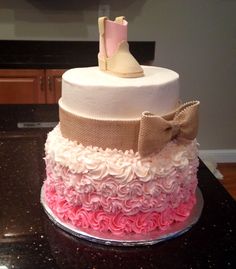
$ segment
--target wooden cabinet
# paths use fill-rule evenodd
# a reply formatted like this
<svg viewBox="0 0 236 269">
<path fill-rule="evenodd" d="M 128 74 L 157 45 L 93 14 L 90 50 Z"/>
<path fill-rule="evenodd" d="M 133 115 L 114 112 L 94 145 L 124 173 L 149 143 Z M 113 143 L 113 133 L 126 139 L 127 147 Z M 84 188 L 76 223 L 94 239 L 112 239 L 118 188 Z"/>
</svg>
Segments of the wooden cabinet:
<svg viewBox="0 0 236 269">
<path fill-rule="evenodd" d="M 52 104 L 58 102 L 58 101 L 61 96 L 61 89 L 62 75 L 65 71 L 66 70 L 58 69 L 47 69 L 46 71 L 45 69 L 46 87 L 46 103 L 48 104 Z"/>
<path fill-rule="evenodd" d="M 0 104 L 50 104 L 57 103 L 61 95 L 61 77 L 65 70 L 63 69 L 0 69 Z"/>
<path fill-rule="evenodd" d="M 46 99 L 45 97 L 44 78 L 44 70 L 27 70 L 29 69 L 22 70 L 2 69 L 0 72 L 0 104 L 40 104 L 45 103 Z"/>
</svg>

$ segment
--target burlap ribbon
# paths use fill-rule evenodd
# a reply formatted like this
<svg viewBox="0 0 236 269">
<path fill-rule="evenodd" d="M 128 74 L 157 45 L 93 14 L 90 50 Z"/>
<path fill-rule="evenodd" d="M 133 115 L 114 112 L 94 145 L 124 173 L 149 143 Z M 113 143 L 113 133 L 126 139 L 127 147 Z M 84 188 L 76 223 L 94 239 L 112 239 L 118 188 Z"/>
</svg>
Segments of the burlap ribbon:
<svg viewBox="0 0 236 269">
<path fill-rule="evenodd" d="M 107 120 L 88 118 L 75 115 L 65 110 L 60 106 L 59 112 L 60 120 L 60 127 L 63 136 L 71 140 L 76 141 L 86 146 L 93 146 L 100 147 L 104 149 L 108 148 L 126 151 L 131 149 L 135 152 L 139 151 L 140 156 L 145 157 L 155 152 L 159 151 L 170 141 L 175 138 L 182 138 L 191 140 L 196 137 L 198 128 L 198 117 L 199 101 L 193 101 L 184 104 L 179 107 L 172 113 L 162 116 L 158 116 L 148 112 L 143 112 L 141 119 L 135 120 Z"/>
</svg>

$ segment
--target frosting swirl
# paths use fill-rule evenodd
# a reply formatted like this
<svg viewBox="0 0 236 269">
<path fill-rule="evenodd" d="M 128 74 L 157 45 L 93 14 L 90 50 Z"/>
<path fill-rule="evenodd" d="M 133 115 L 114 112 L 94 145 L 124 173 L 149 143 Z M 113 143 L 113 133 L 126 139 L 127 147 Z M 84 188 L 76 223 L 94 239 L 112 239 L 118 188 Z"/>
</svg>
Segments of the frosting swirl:
<svg viewBox="0 0 236 269">
<path fill-rule="evenodd" d="M 146 158 L 141 158 L 139 154 L 130 150 L 124 151 L 113 149 L 103 149 L 91 146 L 87 147 L 62 137 L 59 125 L 49 133 L 45 146 L 45 157 L 47 176 L 44 186 L 45 195 L 47 204 L 60 219 L 80 228 L 90 228 L 100 231 L 110 231 L 115 234 L 120 234 L 133 232 L 138 233 L 145 233 L 157 229 L 167 229 L 174 221 L 182 221 L 187 218 L 195 202 L 195 191 L 197 184 L 197 171 L 198 167 L 197 146 L 196 140 L 190 141 L 185 140 L 181 141 L 174 140 L 168 143 L 158 154 L 154 154 Z"/>
<path fill-rule="evenodd" d="M 189 216 L 190 212 L 196 201 L 193 194 L 187 201 L 182 203 L 176 208 L 168 208 L 160 213 L 156 212 L 151 212 L 145 213 L 139 212 L 133 215 L 126 215 L 121 212 L 117 213 L 107 213 L 101 210 L 92 211 L 88 211 L 78 205 L 74 206 L 68 203 L 63 196 L 57 194 L 54 188 L 49 184 L 45 184 L 45 188 L 44 188 L 46 203 L 57 216 L 64 222 L 69 223 L 78 228 L 91 228 L 98 231 L 105 232 L 109 231 L 116 235 L 120 235 L 133 232 L 138 234 L 150 232 L 156 229 L 165 230 L 173 223 L 183 221 Z"/>
<path fill-rule="evenodd" d="M 100 148 L 90 146 L 86 147 L 75 142 L 62 137 L 59 125 L 49 133 L 45 146 L 46 156 L 46 160 L 50 159 L 63 166 L 69 168 L 72 173 L 81 174 L 86 174 L 88 177 L 98 181 L 102 180 L 109 175 L 124 183 L 130 182 L 135 178 L 139 178 L 140 181 L 145 182 L 149 181 L 157 177 L 165 177 L 171 174 L 176 168 L 181 169 L 188 167 L 190 161 L 197 159 L 197 145 L 196 140 L 181 142 L 173 140 L 166 145 L 163 150 L 158 153 L 146 158 L 141 158 L 139 154 L 135 153 L 131 150 L 123 152 L 123 151 L 115 149 L 108 149 L 104 150 Z"/>
<path fill-rule="evenodd" d="M 122 212 L 131 215 L 137 213 L 138 211 L 145 212 L 155 211 L 160 212 L 167 208 L 169 206 L 177 207 L 182 202 L 187 200 L 193 194 L 194 194 L 197 183 L 196 173 L 198 162 L 191 162 L 191 165 L 187 168 L 178 171 L 174 171 L 167 177 L 158 177 L 146 182 L 141 182 L 137 177 L 127 183 L 121 182 L 120 184 L 116 177 L 108 176 L 101 180 L 98 180 L 90 178 L 85 174 L 72 173 L 68 170 L 52 161 L 47 160 L 47 178 L 46 183 L 51 186 L 55 186 L 55 190 L 59 195 L 64 196 L 66 201 L 73 205 L 80 205 L 87 210 L 91 211 L 94 210 L 101 209 L 107 212 Z"/>
</svg>

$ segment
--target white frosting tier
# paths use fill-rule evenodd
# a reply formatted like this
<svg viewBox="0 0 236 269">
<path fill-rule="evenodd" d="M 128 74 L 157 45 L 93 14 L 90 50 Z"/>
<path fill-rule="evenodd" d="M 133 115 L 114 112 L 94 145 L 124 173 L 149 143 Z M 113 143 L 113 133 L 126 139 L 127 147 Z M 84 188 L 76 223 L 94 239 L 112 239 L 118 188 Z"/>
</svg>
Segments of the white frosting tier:
<svg viewBox="0 0 236 269">
<path fill-rule="evenodd" d="M 175 169 L 182 169 L 189 167 L 189 163 L 193 161 L 197 161 L 197 145 L 196 140 L 188 141 L 182 141 L 174 140 L 170 142 L 157 154 L 155 154 L 146 158 L 141 158 L 139 154 L 135 153 L 131 150 L 124 151 L 113 149 L 114 150 L 108 149 L 104 150 L 100 148 L 91 146 L 87 147 L 65 138 L 61 135 L 59 124 L 49 134 L 45 145 L 46 159 L 52 160 L 62 166 L 69 168 L 74 173 L 80 173 L 87 174 L 88 178 L 99 181 L 105 178 L 109 175 L 117 179 L 119 183 L 126 184 L 137 178 L 142 182 L 147 182 L 156 178 L 157 177 L 163 177 L 165 180 L 168 176 L 172 175 Z M 188 176 L 186 174 L 186 180 L 188 180 Z"/>
<path fill-rule="evenodd" d="M 140 118 L 143 111 L 149 111 L 154 114 L 163 115 L 173 110 L 176 106 L 179 100 L 179 83 L 178 85 L 179 75 L 175 72 L 165 68 L 146 66 L 141 66 L 144 70 L 145 76 L 138 78 L 120 78 L 101 71 L 97 67 L 79 68 L 71 69 L 64 73 L 62 78 L 62 96 L 60 104 L 67 110 L 75 114 L 88 117 L 107 119 L 136 119 Z"/>
</svg>

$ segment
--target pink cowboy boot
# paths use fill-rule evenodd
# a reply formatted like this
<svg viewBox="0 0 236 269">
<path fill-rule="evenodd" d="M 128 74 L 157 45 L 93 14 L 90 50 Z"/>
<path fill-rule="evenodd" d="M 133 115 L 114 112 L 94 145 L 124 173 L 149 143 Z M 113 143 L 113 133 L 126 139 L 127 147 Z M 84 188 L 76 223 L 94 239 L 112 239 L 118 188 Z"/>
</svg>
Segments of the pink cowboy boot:
<svg viewBox="0 0 236 269">
<path fill-rule="evenodd" d="M 100 70 L 108 72 L 120 77 L 132 78 L 139 77 L 143 76 L 143 70 L 139 64 L 130 52 L 129 50 L 129 46 L 127 42 L 127 30 L 128 22 L 122 17 L 117 17 L 114 22 L 110 20 L 106 17 L 101 17 L 98 19 L 99 33 L 100 38 L 99 43 L 99 48 L 98 61 Z"/>
</svg>

